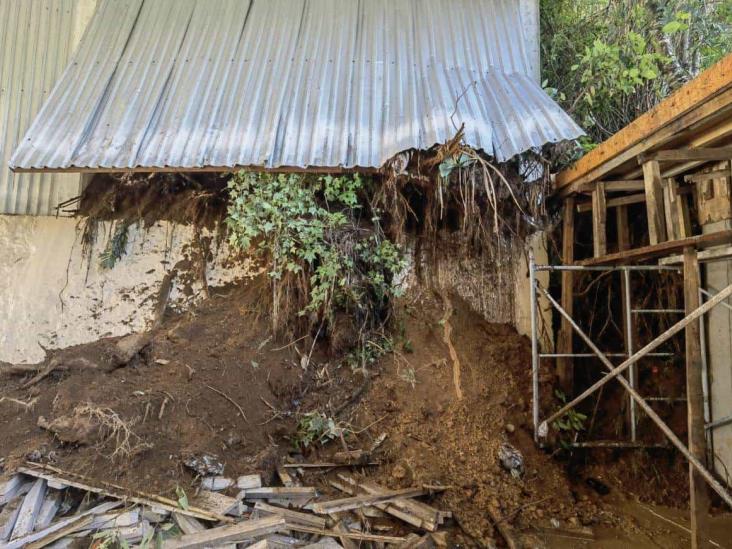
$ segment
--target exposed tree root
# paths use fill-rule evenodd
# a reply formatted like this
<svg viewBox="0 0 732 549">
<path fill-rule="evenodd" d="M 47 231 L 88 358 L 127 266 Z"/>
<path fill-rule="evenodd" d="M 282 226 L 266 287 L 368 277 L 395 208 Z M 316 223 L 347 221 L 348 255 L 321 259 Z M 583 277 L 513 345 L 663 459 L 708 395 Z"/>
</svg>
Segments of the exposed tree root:
<svg viewBox="0 0 732 549">
<path fill-rule="evenodd" d="M 463 399 L 463 394 L 461 386 L 461 365 L 458 356 L 451 339 L 452 327 L 449 319 L 453 313 L 453 306 L 448 296 L 443 292 L 438 292 L 444 304 L 444 314 L 441 323 L 443 326 L 443 342 L 447 345 L 453 366 L 453 379 L 456 395 L 459 401 Z"/>
</svg>

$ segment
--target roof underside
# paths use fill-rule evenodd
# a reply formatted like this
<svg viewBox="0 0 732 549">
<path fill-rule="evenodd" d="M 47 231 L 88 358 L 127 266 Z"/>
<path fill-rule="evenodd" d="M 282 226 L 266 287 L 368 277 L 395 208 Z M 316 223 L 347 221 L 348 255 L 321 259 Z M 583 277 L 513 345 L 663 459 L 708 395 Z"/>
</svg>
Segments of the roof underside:
<svg viewBox="0 0 732 549">
<path fill-rule="evenodd" d="M 72 61 L 15 152 L 9 165 L 17 171 L 167 169 L 185 170 L 244 167 L 285 168 L 376 168 L 402 150 L 427 148 L 450 139 L 464 123 L 466 143 L 503 160 L 531 148 L 581 135 L 581 129 L 531 80 L 518 4 L 509 0 L 127 0 L 102 0 Z"/>
<path fill-rule="evenodd" d="M 555 189 L 563 195 L 590 190 L 597 181 L 635 180 L 642 177 L 642 169 L 638 161 L 639 155 L 674 149 L 722 147 L 732 145 L 732 55 L 728 55 L 652 109 L 599 145 L 569 168 L 556 176 Z M 664 162 L 661 167 L 662 177 L 671 177 L 699 170 L 706 162 L 696 161 Z"/>
</svg>

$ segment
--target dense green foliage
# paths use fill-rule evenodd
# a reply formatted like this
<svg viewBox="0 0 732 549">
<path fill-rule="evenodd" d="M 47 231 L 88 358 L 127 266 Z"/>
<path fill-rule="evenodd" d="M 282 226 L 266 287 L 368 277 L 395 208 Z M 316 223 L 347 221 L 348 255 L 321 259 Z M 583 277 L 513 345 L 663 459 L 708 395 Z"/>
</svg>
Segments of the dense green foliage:
<svg viewBox="0 0 732 549">
<path fill-rule="evenodd" d="M 404 261 L 398 250 L 382 233 L 378 212 L 368 206 L 367 194 L 369 182 L 358 175 L 310 177 L 298 174 L 279 174 L 240 172 L 229 183 L 230 198 L 227 221 L 231 245 L 244 250 L 254 249 L 265 261 L 273 282 L 275 323 L 286 320 L 294 306 L 298 315 L 314 318 L 316 323 L 332 322 L 334 312 L 345 311 L 369 325 L 378 324 L 390 300 L 397 292 L 394 282 L 395 276 L 403 269 Z"/>
<path fill-rule="evenodd" d="M 589 138 L 582 143 L 588 149 L 607 138 L 653 106 L 674 90 L 732 51 L 732 0 L 541 0 L 542 79 L 545 88 L 588 132 Z"/>
</svg>

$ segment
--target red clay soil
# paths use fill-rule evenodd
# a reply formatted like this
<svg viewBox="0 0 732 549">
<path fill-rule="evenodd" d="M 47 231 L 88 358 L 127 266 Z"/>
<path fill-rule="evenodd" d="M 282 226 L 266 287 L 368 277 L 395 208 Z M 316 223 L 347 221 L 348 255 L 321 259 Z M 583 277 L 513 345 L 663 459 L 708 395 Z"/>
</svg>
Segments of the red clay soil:
<svg viewBox="0 0 732 549">
<path fill-rule="evenodd" d="M 329 415 L 342 408 L 337 418 L 349 433 L 344 441 L 350 449 L 368 448 L 385 433 L 386 437 L 373 457 L 383 464 L 355 472 L 394 488 L 435 483 L 450 487 L 432 503 L 454 513 L 457 525 L 451 529 L 451 544 L 489 546 L 502 538 L 493 526 L 496 519 L 532 546 L 571 547 L 577 543 L 542 534 L 545 529 L 572 532 L 590 526 L 613 542 L 630 539 L 636 546 L 652 546 L 653 528 L 634 518 L 624 518 L 622 495 L 616 490 L 604 498 L 587 486 L 584 475 L 568 476 L 563 465 L 533 444 L 530 426 L 530 345 L 509 326 L 488 324 L 459 299 L 451 298 L 453 314 L 444 322 L 444 301 L 426 292 L 401 307 L 395 350 L 371 368 L 367 390 L 359 393 L 364 377 L 318 348 L 305 369 L 299 355 L 311 351 L 303 342 L 277 341 L 270 336 L 260 280 L 246 286 L 212 289 L 210 298 L 188 314 L 167 317 L 153 334 L 152 343 L 134 362 L 110 372 L 88 369 L 58 371 L 28 389 L 20 388 L 28 378 L 4 376 L 0 395 L 0 455 L 7 473 L 30 455 L 59 468 L 144 491 L 171 496 L 177 486 L 193 491 L 198 482 L 183 463 L 188 455 L 215 454 L 225 463 L 225 476 L 259 472 L 271 483 L 275 465 L 283 460 L 321 460 L 342 449 L 338 440 L 296 456 L 292 441 L 300 414 L 317 410 Z M 106 430 L 67 421 L 85 407 L 112 411 L 132 430 L 128 454 L 109 457 L 122 444 Z M 503 442 L 512 445 L 524 458 L 524 473 L 516 478 L 499 464 L 498 451 Z M 99 363 L 110 340 L 87 344 L 63 351 Z M 458 359 L 462 399 L 456 395 L 454 362 L 444 338 L 447 327 Z M 331 493 L 324 474 L 310 473 L 306 480 Z M 669 540 L 683 540 L 672 526 Z M 56 435 L 38 424 L 56 426 Z M 10 399 L 32 403 L 28 408 Z"/>
</svg>

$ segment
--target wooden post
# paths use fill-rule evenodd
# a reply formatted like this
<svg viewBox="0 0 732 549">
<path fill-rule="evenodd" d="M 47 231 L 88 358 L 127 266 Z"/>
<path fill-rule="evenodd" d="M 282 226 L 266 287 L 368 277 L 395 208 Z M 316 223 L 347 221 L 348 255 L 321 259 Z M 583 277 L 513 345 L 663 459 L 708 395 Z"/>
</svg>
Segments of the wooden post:
<svg viewBox="0 0 732 549">
<path fill-rule="evenodd" d="M 704 424 L 700 330 L 700 318 L 687 325 L 685 329 L 687 406 L 688 416 L 688 441 L 689 451 L 703 464 L 706 460 L 706 446 Z M 707 518 L 709 502 L 706 483 L 695 468 L 689 465 L 691 541 L 693 549 L 704 547 L 709 537 Z M 684 250 L 684 285 L 685 307 L 687 314 L 699 307 L 700 302 L 699 293 L 700 279 L 698 259 L 696 249 L 687 246 Z"/>
<path fill-rule="evenodd" d="M 691 237 L 691 223 L 687 198 L 686 195 L 680 193 L 678 182 L 673 178 L 668 178 L 668 192 L 671 203 L 671 214 L 675 220 L 677 233 L 674 238 L 681 239 Z"/>
<path fill-rule="evenodd" d="M 593 239 L 594 257 L 600 257 L 607 254 L 607 246 L 606 225 L 607 209 L 604 183 L 600 181 L 596 185 L 592 192 Z"/>
<path fill-rule="evenodd" d="M 571 265 L 574 261 L 574 234 L 575 198 L 571 196 L 565 199 L 564 206 L 562 245 L 562 264 Z M 557 358 L 557 372 L 560 388 L 568 395 L 572 394 L 573 388 L 573 358 Z M 561 302 L 564 309 L 568 314 L 573 315 L 573 295 L 574 273 L 570 271 L 562 271 L 561 275 L 562 289 Z M 573 336 L 573 329 L 567 320 L 563 318 L 561 324 L 557 345 L 558 353 L 572 354 L 573 346 L 572 342 Z"/>
<path fill-rule="evenodd" d="M 675 181 L 672 177 L 664 180 L 663 190 L 664 198 L 664 209 L 668 240 L 676 240 L 681 238 L 681 230 L 680 221 L 677 215 L 677 202 L 679 198 L 676 194 L 674 186 Z"/>
<path fill-rule="evenodd" d="M 646 199 L 646 203 L 650 244 L 654 245 L 667 240 L 666 233 L 665 216 L 663 202 L 663 189 L 659 163 L 657 160 L 650 160 L 643 163 L 643 170 Z"/>
</svg>

